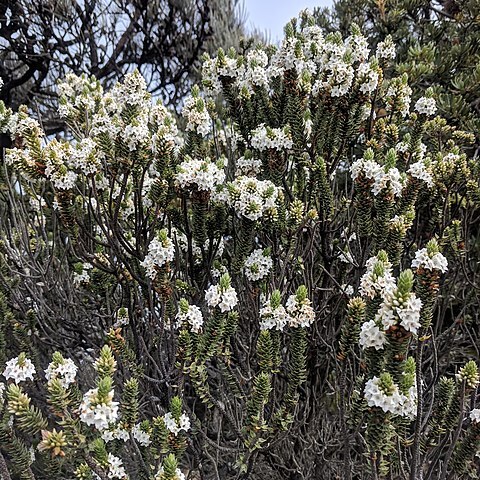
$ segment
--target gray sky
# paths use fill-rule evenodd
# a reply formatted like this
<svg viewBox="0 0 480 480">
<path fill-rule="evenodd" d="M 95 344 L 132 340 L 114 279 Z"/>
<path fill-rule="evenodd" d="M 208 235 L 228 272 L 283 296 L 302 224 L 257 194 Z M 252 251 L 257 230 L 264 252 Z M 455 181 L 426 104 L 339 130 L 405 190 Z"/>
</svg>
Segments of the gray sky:
<svg viewBox="0 0 480 480">
<path fill-rule="evenodd" d="M 248 27 L 254 26 L 263 31 L 269 32 L 271 40 L 274 42 L 283 38 L 283 27 L 291 18 L 297 16 L 300 10 L 307 8 L 312 9 L 317 6 L 329 6 L 333 4 L 333 0 L 244 0 L 246 14 L 248 15 L 247 22 Z"/>
</svg>

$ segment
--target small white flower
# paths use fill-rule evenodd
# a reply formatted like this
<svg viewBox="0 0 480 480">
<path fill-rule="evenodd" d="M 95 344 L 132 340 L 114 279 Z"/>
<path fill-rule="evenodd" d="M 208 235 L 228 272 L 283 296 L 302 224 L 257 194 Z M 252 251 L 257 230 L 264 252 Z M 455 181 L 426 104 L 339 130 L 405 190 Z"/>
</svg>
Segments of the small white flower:
<svg viewBox="0 0 480 480">
<path fill-rule="evenodd" d="M 199 307 L 195 305 L 189 305 L 188 309 L 185 313 L 180 309 L 176 316 L 177 324 L 177 328 L 181 326 L 183 322 L 184 323 L 188 323 L 190 325 L 192 332 L 197 333 L 201 331 L 204 321 L 202 313 Z"/>
<path fill-rule="evenodd" d="M 178 422 L 173 416 L 171 412 L 167 412 L 163 418 L 166 428 L 172 433 L 176 436 L 182 430 L 186 432 L 190 430 L 191 426 L 190 424 L 190 420 L 186 414 L 184 413 L 181 415 Z"/>
<path fill-rule="evenodd" d="M 49 364 L 49 365 L 45 371 L 45 375 L 48 383 L 54 379 L 58 379 L 63 387 L 66 388 L 70 385 L 75 381 L 77 371 L 77 367 L 74 362 L 70 359 L 63 359 L 63 363 L 57 364 L 53 362 Z"/>
<path fill-rule="evenodd" d="M 108 457 L 108 469 L 109 467 L 108 476 L 109 479 L 117 479 L 122 480 L 128 478 L 122 461 L 119 457 L 117 457 L 110 453 L 109 452 Z"/>
<path fill-rule="evenodd" d="M 434 115 L 437 109 L 435 100 L 433 98 L 429 97 L 420 97 L 415 104 L 414 110 L 418 112 L 418 113 L 427 115 L 428 116 Z"/>
<path fill-rule="evenodd" d="M 431 271 L 434 270 L 438 270 L 444 274 L 448 269 L 448 262 L 446 258 L 439 252 L 436 253 L 430 256 L 428 252 L 427 248 L 423 248 L 415 253 L 415 257 L 412 263 L 412 268 L 417 269 L 420 267 Z"/>
<path fill-rule="evenodd" d="M 363 323 L 361 327 L 359 342 L 362 348 L 375 348 L 375 350 L 383 349 L 384 345 L 387 341 L 386 336 L 384 331 L 380 329 L 374 320 L 370 320 L 370 321 Z"/>
<path fill-rule="evenodd" d="M 141 429 L 141 424 L 136 424 L 132 429 L 132 434 L 135 439 L 142 446 L 147 446 L 151 444 L 151 438 L 149 433 Z"/>
<path fill-rule="evenodd" d="M 290 133 L 284 128 L 276 128 L 266 127 L 265 124 L 261 124 L 251 132 L 251 143 L 252 147 L 260 151 L 271 149 L 277 150 L 279 151 L 292 149 L 293 143 Z"/>
<path fill-rule="evenodd" d="M 233 287 L 230 286 L 224 289 L 221 288 L 220 285 L 211 285 L 205 294 L 205 299 L 208 306 L 212 308 L 218 307 L 222 312 L 226 312 L 230 311 L 234 309 L 238 302 L 237 294 Z"/>
<path fill-rule="evenodd" d="M 171 239 L 168 238 L 166 230 L 161 230 L 156 238 L 151 241 L 148 248 L 148 252 L 141 264 L 146 270 L 148 275 L 152 280 L 155 279 L 157 273 L 157 269 L 163 266 L 168 262 L 172 262 L 175 257 L 175 246 Z"/>
<path fill-rule="evenodd" d="M 31 360 L 25 357 L 25 354 L 20 354 L 19 356 L 8 361 L 4 370 L 3 375 L 7 380 L 11 379 L 17 384 L 24 381 L 28 379 L 33 380 L 33 376 L 35 373 L 35 368 Z"/>
<path fill-rule="evenodd" d="M 104 403 L 100 403 L 98 396 L 98 389 L 94 388 L 85 393 L 83 400 L 80 406 L 80 419 L 88 425 L 94 425 L 99 430 L 103 430 L 108 428 L 109 424 L 113 423 L 117 420 L 118 414 L 118 402 L 113 401 L 114 391 L 110 391 L 106 400 Z"/>
<path fill-rule="evenodd" d="M 290 318 L 283 305 L 279 305 L 275 308 L 272 307 L 270 299 L 267 299 L 264 303 L 259 313 L 260 317 L 260 329 L 264 330 L 275 329 L 283 332 L 284 327 L 288 324 Z"/>
<path fill-rule="evenodd" d="M 217 185 L 223 184 L 225 180 L 225 173 L 222 166 L 213 162 L 208 157 L 204 160 L 188 159 L 181 163 L 178 168 L 178 172 L 175 176 L 176 184 L 184 188 L 191 187 L 195 187 L 201 191 L 214 192 Z"/>
<path fill-rule="evenodd" d="M 480 423 L 480 408 L 476 408 L 471 411 L 469 417 L 474 423 Z"/>
<path fill-rule="evenodd" d="M 256 249 L 249 255 L 245 261 L 245 274 L 250 281 L 256 281 L 261 280 L 268 276 L 273 266 L 273 261 L 271 257 L 265 253 L 265 251 L 261 249 Z"/>
<path fill-rule="evenodd" d="M 306 297 L 300 304 L 295 293 L 287 298 L 286 306 L 286 310 L 289 316 L 288 320 L 290 327 L 308 327 L 314 322 L 315 318 L 315 313 L 311 305 L 311 301 Z"/>
</svg>

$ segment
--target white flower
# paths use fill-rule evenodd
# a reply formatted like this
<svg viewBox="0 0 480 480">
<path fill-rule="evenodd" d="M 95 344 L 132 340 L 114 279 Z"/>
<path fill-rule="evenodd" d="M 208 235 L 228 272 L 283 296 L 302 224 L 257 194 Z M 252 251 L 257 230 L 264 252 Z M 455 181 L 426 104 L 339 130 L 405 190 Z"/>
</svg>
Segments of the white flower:
<svg viewBox="0 0 480 480">
<path fill-rule="evenodd" d="M 396 296 L 396 291 L 385 291 L 385 297 L 376 315 L 375 320 L 377 324 L 381 322 L 385 331 L 394 325 L 399 324 L 406 330 L 416 334 L 419 327 L 421 326 L 420 321 L 420 313 L 422 305 L 421 299 L 417 298 L 415 293 L 410 293 L 407 299 L 400 303 Z"/>
<path fill-rule="evenodd" d="M 158 471 L 154 478 L 154 480 L 165 480 L 164 474 L 164 470 L 163 466 L 160 466 Z M 186 478 L 179 468 L 177 468 L 175 473 L 176 477 L 172 480 L 186 480 Z"/>
<path fill-rule="evenodd" d="M 58 364 L 55 362 L 51 362 L 45 371 L 45 375 L 48 383 L 54 379 L 59 380 L 61 385 L 65 388 L 72 384 L 75 380 L 76 375 L 77 371 L 77 367 L 74 362 L 70 359 L 63 359 L 63 362 Z"/>
<path fill-rule="evenodd" d="M 182 115 L 187 121 L 187 130 L 194 131 L 203 136 L 205 136 L 210 132 L 212 121 L 210 116 L 206 107 L 205 101 L 199 97 L 197 91 L 192 91 L 192 95 L 187 97 L 184 102 L 184 106 L 182 110 Z"/>
<path fill-rule="evenodd" d="M 225 173 L 222 165 L 221 169 L 218 164 L 213 163 L 208 157 L 204 160 L 189 159 L 181 163 L 178 168 L 178 172 L 175 176 L 176 184 L 183 188 L 194 187 L 201 191 L 213 192 L 217 186 L 225 182 Z"/>
<path fill-rule="evenodd" d="M 394 59 L 396 55 L 396 49 L 391 37 L 392 36 L 388 36 L 385 40 L 377 45 L 376 57 L 382 59 Z"/>
<path fill-rule="evenodd" d="M 261 160 L 253 157 L 249 158 L 242 156 L 237 159 L 236 164 L 237 171 L 237 175 L 249 175 L 254 176 L 258 174 L 261 170 L 262 164 Z"/>
<path fill-rule="evenodd" d="M 156 238 L 151 241 L 148 248 L 148 252 L 141 264 L 147 271 L 147 275 L 152 279 L 156 278 L 157 268 L 164 266 L 167 262 L 171 262 L 175 257 L 175 247 L 171 239 L 168 238 L 166 230 L 161 230 Z"/>
<path fill-rule="evenodd" d="M 35 368 L 33 364 L 30 359 L 26 358 L 25 354 L 21 353 L 18 357 L 12 359 L 7 362 L 3 375 L 7 380 L 11 379 L 17 384 L 28 379 L 33 380 L 33 376 L 35 373 Z"/>
<path fill-rule="evenodd" d="M 396 197 L 400 196 L 403 188 L 402 176 L 398 169 L 394 167 L 385 172 L 385 168 L 380 168 L 376 173 L 374 179 L 374 184 L 372 188 L 372 192 L 376 197 L 382 190 L 390 190 L 394 195 Z"/>
<path fill-rule="evenodd" d="M 418 113 L 427 115 L 428 116 L 434 115 L 437 109 L 435 100 L 433 98 L 429 97 L 420 97 L 415 104 L 414 110 L 418 112 Z"/>
<path fill-rule="evenodd" d="M 382 170 L 382 167 L 378 163 L 373 160 L 367 159 L 362 158 L 355 161 L 350 168 L 351 174 L 354 181 L 362 175 L 368 179 L 374 180 Z"/>
<path fill-rule="evenodd" d="M 134 120 L 132 124 L 126 125 L 124 130 L 121 135 L 123 141 L 127 144 L 129 151 L 134 151 L 142 146 L 145 146 L 150 143 L 151 139 L 150 133 L 147 122 L 147 118 L 140 116 Z"/>
<path fill-rule="evenodd" d="M 315 313 L 311 305 L 311 301 L 306 297 L 302 302 L 299 302 L 296 294 L 289 296 L 286 303 L 286 310 L 289 316 L 288 320 L 290 327 L 308 327 L 314 322 L 315 318 Z"/>
<path fill-rule="evenodd" d="M 171 412 L 167 412 L 163 418 L 165 425 L 167 429 L 176 436 L 182 430 L 186 432 L 190 430 L 191 426 L 189 417 L 184 413 L 180 416 L 178 421 L 174 418 Z"/>
<path fill-rule="evenodd" d="M 385 413 L 390 412 L 394 414 L 399 414 L 404 400 L 402 398 L 397 386 L 393 385 L 392 391 L 387 393 L 381 390 L 380 385 L 380 378 L 375 376 L 366 382 L 364 392 L 364 396 L 367 401 L 367 405 L 371 407 L 380 407 Z"/>
<path fill-rule="evenodd" d="M 476 423 L 480 423 L 480 408 L 476 408 L 471 411 L 469 417 L 472 421 Z"/>
<path fill-rule="evenodd" d="M 260 329 L 265 330 L 274 329 L 282 331 L 287 324 L 290 318 L 283 305 L 280 304 L 274 308 L 271 303 L 270 299 L 267 299 L 264 303 L 259 313 L 260 317 Z"/>
<path fill-rule="evenodd" d="M 392 266 L 390 262 L 381 260 L 376 257 L 371 257 L 366 264 L 367 269 L 365 273 L 361 278 L 359 291 L 361 295 L 373 298 L 377 295 L 383 295 L 388 290 L 389 290 L 395 286 L 395 281 L 392 274 Z"/>
<path fill-rule="evenodd" d="M 448 269 L 448 262 L 446 258 L 439 252 L 435 253 L 432 255 L 429 254 L 427 248 L 423 248 L 415 253 L 415 257 L 412 263 L 412 268 L 417 269 L 420 267 L 431 271 L 434 270 L 438 270 L 444 274 Z"/>
<path fill-rule="evenodd" d="M 136 424 L 132 429 L 132 434 L 135 439 L 139 444 L 143 446 L 147 446 L 151 444 L 151 438 L 149 433 L 141 429 L 141 424 Z"/>
<path fill-rule="evenodd" d="M 190 326 L 192 331 L 196 333 L 200 332 L 202 328 L 204 321 L 202 313 L 199 307 L 195 305 L 188 305 L 188 310 L 185 312 L 180 309 L 176 316 L 177 324 L 177 328 L 179 327 L 184 323 L 188 323 Z"/>
<path fill-rule="evenodd" d="M 115 456 L 109 452 L 108 457 L 108 479 L 118 479 L 122 480 L 127 478 L 127 476 L 122 460 L 118 457 Z"/>
<path fill-rule="evenodd" d="M 341 287 L 342 291 L 348 296 L 353 296 L 354 294 L 354 288 L 352 285 L 342 284 Z"/>
<path fill-rule="evenodd" d="M 99 403 L 101 401 L 98 397 L 98 389 L 94 388 L 85 393 L 83 400 L 80 406 L 80 419 L 88 425 L 94 425 L 99 430 L 107 429 L 110 423 L 114 423 L 117 419 L 118 415 L 118 402 L 113 402 L 114 391 L 112 389 L 103 403 Z"/>
<path fill-rule="evenodd" d="M 234 208 L 236 212 L 250 220 L 254 221 L 258 220 L 267 215 L 275 216 L 277 212 L 277 207 L 276 203 L 281 191 L 281 189 L 268 180 L 259 180 L 253 177 L 242 176 L 227 184 L 227 191 L 226 200 L 229 205 Z"/>
<path fill-rule="evenodd" d="M 276 128 L 266 127 L 265 124 L 261 124 L 251 132 L 251 143 L 252 147 L 260 151 L 268 149 L 283 150 L 288 150 L 292 148 L 293 142 L 290 134 L 286 128 Z"/>
<path fill-rule="evenodd" d="M 363 63 L 358 66 L 357 74 L 359 79 L 360 87 L 360 91 L 363 93 L 370 93 L 374 92 L 377 87 L 379 78 L 378 72 L 373 69 L 369 63 Z"/>
<path fill-rule="evenodd" d="M 88 263 L 84 263 L 80 265 L 82 270 L 79 272 L 77 271 L 73 272 L 73 285 L 78 286 L 82 284 L 88 284 L 90 281 L 90 276 L 89 271 L 94 267 L 90 264 Z"/>
<path fill-rule="evenodd" d="M 427 184 L 427 186 L 431 188 L 433 185 L 433 178 L 431 173 L 422 160 L 411 164 L 407 172 L 413 177 L 423 181 Z"/>
<path fill-rule="evenodd" d="M 233 287 L 229 286 L 223 289 L 220 285 L 211 285 L 205 293 L 205 299 L 208 306 L 212 308 L 218 307 L 222 312 L 226 312 L 230 311 L 234 309 L 238 302 L 237 294 Z"/>
<path fill-rule="evenodd" d="M 361 327 L 359 343 L 362 348 L 374 348 L 377 350 L 383 349 L 383 347 L 387 340 L 386 336 L 384 331 L 380 330 L 375 321 L 376 320 L 370 320 L 370 321 L 363 323 Z"/>
<path fill-rule="evenodd" d="M 422 301 L 416 297 L 414 293 L 411 293 L 407 301 L 403 305 L 396 308 L 396 313 L 400 320 L 400 324 L 406 330 L 416 334 L 419 327 L 421 326 L 420 321 L 420 313 L 422 305 Z"/>
<path fill-rule="evenodd" d="M 110 426 L 110 428 L 103 430 L 101 434 L 102 439 L 106 442 L 111 441 L 115 439 L 120 440 L 126 442 L 130 439 L 128 431 L 123 428 L 119 426 Z"/>
<path fill-rule="evenodd" d="M 256 249 L 249 255 L 245 261 L 245 274 L 250 281 L 257 281 L 262 279 L 268 276 L 273 266 L 273 261 L 269 255 L 267 255 L 265 251 L 261 249 Z"/>
</svg>

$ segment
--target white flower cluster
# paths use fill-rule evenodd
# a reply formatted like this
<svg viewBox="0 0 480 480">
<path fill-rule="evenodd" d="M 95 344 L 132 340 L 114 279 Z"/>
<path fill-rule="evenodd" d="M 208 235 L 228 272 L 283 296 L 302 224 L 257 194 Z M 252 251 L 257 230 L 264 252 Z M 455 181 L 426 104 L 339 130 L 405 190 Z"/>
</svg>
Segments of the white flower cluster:
<svg viewBox="0 0 480 480">
<path fill-rule="evenodd" d="M 28 379 L 32 380 L 35 373 L 35 367 L 30 359 L 26 358 L 25 354 L 22 353 L 18 356 L 6 362 L 5 371 L 4 369 L 3 375 L 7 380 L 11 379 L 17 384 L 24 381 Z"/>
<path fill-rule="evenodd" d="M 77 179 L 77 174 L 71 169 L 70 162 L 72 149 L 68 143 L 61 143 L 55 139 L 49 142 L 44 150 L 45 158 L 45 175 L 50 180 L 54 187 L 60 190 L 69 190 L 74 187 Z"/>
<path fill-rule="evenodd" d="M 364 158 L 355 161 L 350 168 L 353 180 L 355 181 L 361 176 L 373 181 L 372 190 L 373 194 L 376 196 L 384 190 L 391 191 L 395 197 L 399 197 L 403 189 L 403 179 L 401 174 L 397 168 L 395 167 L 388 168 L 380 165 L 375 161 L 373 159 L 372 153 L 369 152 Z"/>
<path fill-rule="evenodd" d="M 238 302 L 237 294 L 234 288 L 230 286 L 222 288 L 220 284 L 215 285 L 211 285 L 205 293 L 205 299 L 208 306 L 212 308 L 218 307 L 221 312 L 226 312 L 230 311 L 234 309 Z"/>
<path fill-rule="evenodd" d="M 415 386 L 411 387 L 407 395 L 400 393 L 397 385 L 393 384 L 392 388 L 386 393 L 381 387 L 381 379 L 375 376 L 366 382 L 364 394 L 368 406 L 381 408 L 385 413 L 389 412 L 397 416 L 404 416 L 413 419 L 416 415 L 416 390 Z"/>
<path fill-rule="evenodd" d="M 66 359 L 62 358 L 61 362 L 54 361 L 50 363 L 45 371 L 45 375 L 48 383 L 55 379 L 59 381 L 63 388 L 68 388 L 75 380 L 77 372 L 77 367 L 74 362 L 70 359 Z"/>
<path fill-rule="evenodd" d="M 141 264 L 146 269 L 148 277 L 155 279 L 157 273 L 157 269 L 163 266 L 168 262 L 171 262 L 175 257 L 175 246 L 170 238 L 168 238 L 166 230 L 161 230 L 157 236 L 149 243 L 148 252 Z"/>
<path fill-rule="evenodd" d="M 135 107 L 143 114 L 151 105 L 151 96 L 147 91 L 147 86 L 145 80 L 138 70 L 135 70 L 127 75 L 126 74 L 122 83 L 118 82 L 115 85 L 106 96 L 105 102 L 108 110 L 120 113 L 130 107 Z"/>
<path fill-rule="evenodd" d="M 446 258 L 439 252 L 429 254 L 427 247 L 419 250 L 415 253 L 415 257 L 412 262 L 412 268 L 416 269 L 420 268 L 420 267 L 431 271 L 434 270 L 438 270 L 444 274 L 448 269 L 448 262 Z"/>
<path fill-rule="evenodd" d="M 374 348 L 377 350 L 383 349 L 383 347 L 387 340 L 385 332 L 380 328 L 374 320 L 373 320 L 362 323 L 359 340 L 359 343 L 363 349 L 370 348 Z"/>
<path fill-rule="evenodd" d="M 422 97 L 417 100 L 417 101 L 414 108 L 418 113 L 423 114 L 429 116 L 434 115 L 437 109 L 435 99 L 434 99 L 430 97 Z"/>
<path fill-rule="evenodd" d="M 433 177 L 429 167 L 428 168 L 423 160 L 421 160 L 412 164 L 411 164 L 407 172 L 413 177 L 423 181 L 427 184 L 428 187 L 433 187 Z"/>
<path fill-rule="evenodd" d="M 480 408 L 475 408 L 477 409 L 474 409 L 470 412 L 469 417 L 473 423 L 480 423 Z"/>
<path fill-rule="evenodd" d="M 260 249 L 256 249 L 249 255 L 245 261 L 245 268 L 244 268 L 246 277 L 251 281 L 256 281 L 261 280 L 268 276 L 270 272 L 273 267 L 273 261 L 269 254 L 264 250 Z"/>
<path fill-rule="evenodd" d="M 385 95 L 385 99 L 389 109 L 399 112 L 404 118 L 409 114 L 411 101 L 412 90 L 407 82 L 407 76 L 399 77 L 392 79 Z"/>
<path fill-rule="evenodd" d="M 273 329 L 277 330 L 282 331 L 289 322 L 290 317 L 286 311 L 284 306 L 280 304 L 276 305 L 272 305 L 271 299 L 267 299 L 264 303 L 259 312 L 260 318 L 260 330 L 268 330 Z"/>
<path fill-rule="evenodd" d="M 400 197 L 403 187 L 403 181 L 402 176 L 398 169 L 394 167 L 388 169 L 381 166 L 374 179 L 374 184 L 372 188 L 372 192 L 376 197 L 380 193 L 385 190 L 391 191 L 395 197 Z"/>
<path fill-rule="evenodd" d="M 395 280 L 392 274 L 392 264 L 387 260 L 376 257 L 372 257 L 367 260 L 366 265 L 367 270 L 361 278 L 359 291 L 362 296 L 373 298 L 378 295 L 382 296 L 386 291 L 392 289 L 395 285 Z"/>
<path fill-rule="evenodd" d="M 178 171 L 175 176 L 176 184 L 183 188 L 194 187 L 201 191 L 213 192 L 217 185 L 223 184 L 225 180 L 225 174 L 222 163 L 214 163 L 209 158 L 203 159 L 205 160 L 187 159 L 178 166 Z"/>
<path fill-rule="evenodd" d="M 102 155 L 97 150 L 95 142 L 89 138 L 84 138 L 71 149 L 71 154 L 69 164 L 72 167 L 81 170 L 86 175 L 90 175 L 99 172 L 101 165 L 100 159 Z"/>
<path fill-rule="evenodd" d="M 244 67 L 242 70 L 242 75 L 237 77 L 238 79 L 237 84 L 240 89 L 252 93 L 255 87 L 268 87 L 269 76 L 268 65 L 268 56 L 265 51 L 259 48 L 248 52 L 245 58 Z"/>
<path fill-rule="evenodd" d="M 174 117 L 163 104 L 162 104 L 160 100 L 152 106 L 149 113 L 149 122 L 154 133 L 152 137 L 152 150 L 155 155 L 159 144 L 165 142 L 177 145 L 181 143 L 179 136 L 178 128 Z"/>
<path fill-rule="evenodd" d="M 185 99 L 182 111 L 182 115 L 187 121 L 187 131 L 193 131 L 203 136 L 208 135 L 211 129 L 212 120 L 209 114 L 204 100 L 198 96 L 197 91 L 193 90 L 191 95 L 190 95 Z"/>
<path fill-rule="evenodd" d="M 109 479 L 114 479 L 123 480 L 127 479 L 127 475 L 121 459 L 117 457 L 110 453 L 108 453 L 108 475 L 107 473 Z"/>
<path fill-rule="evenodd" d="M 103 92 L 100 82 L 93 77 L 89 77 L 85 74 L 78 76 L 72 73 L 68 73 L 62 81 L 57 86 L 60 99 L 58 111 L 61 117 L 66 117 L 74 116 L 79 113 L 84 114 L 94 112 L 96 104 L 100 103 Z"/>
<path fill-rule="evenodd" d="M 111 425 L 106 429 L 102 430 L 101 435 L 102 439 L 107 443 L 113 440 L 120 440 L 124 442 L 129 441 L 130 437 L 128 431 L 122 427 L 118 425 Z"/>
<path fill-rule="evenodd" d="M 160 466 L 154 478 L 154 480 L 165 480 L 164 471 L 164 470 L 163 466 Z M 171 480 L 186 480 L 186 476 L 183 474 L 179 468 L 177 468 L 175 472 L 175 478 Z"/>
<path fill-rule="evenodd" d="M 172 433 L 177 436 L 182 429 L 185 432 L 189 431 L 191 427 L 190 419 L 184 412 L 177 421 L 174 417 L 171 412 L 167 412 L 163 418 L 166 428 Z"/>
<path fill-rule="evenodd" d="M 286 310 L 289 317 L 288 321 L 290 326 L 294 328 L 299 327 L 308 327 L 314 322 L 315 318 L 315 313 L 311 305 L 311 299 L 305 298 L 299 301 L 297 293 L 288 297 L 286 304 Z"/>
<path fill-rule="evenodd" d="M 151 137 L 147 122 L 147 117 L 144 115 L 132 120 L 132 122 L 126 125 L 122 133 L 122 139 L 127 145 L 128 149 L 132 152 L 139 148 L 146 147 L 150 143 Z"/>
<path fill-rule="evenodd" d="M 113 401 L 114 392 L 112 388 L 105 402 L 99 403 L 98 393 L 98 389 L 94 388 L 85 393 L 83 400 L 80 406 L 80 419 L 88 425 L 94 425 L 99 430 L 107 429 L 110 423 L 114 423 L 117 419 L 118 415 L 118 402 Z"/>
<path fill-rule="evenodd" d="M 385 40 L 381 42 L 377 45 L 376 53 L 376 57 L 380 59 L 394 59 L 396 55 L 396 49 L 391 36 L 387 36 Z"/>
<path fill-rule="evenodd" d="M 288 150 L 292 148 L 293 144 L 290 133 L 287 127 L 281 128 L 272 128 L 261 124 L 251 132 L 251 143 L 252 147 L 260 151 L 263 151 L 268 149 L 272 149 L 280 151 L 284 150 Z"/>
<path fill-rule="evenodd" d="M 418 329 L 420 326 L 420 313 L 422 305 L 422 301 L 413 293 L 410 293 L 407 299 L 400 302 L 396 293 L 396 291 L 385 291 L 385 297 L 375 318 L 375 322 L 382 325 L 385 331 L 397 324 L 401 325 L 405 330 L 416 334 Z"/>
<path fill-rule="evenodd" d="M 182 306 L 176 315 L 177 325 L 178 329 L 182 324 L 187 323 L 190 325 L 192 331 L 196 333 L 201 332 L 204 321 L 202 313 L 199 307 L 195 305 L 188 305 L 187 310 L 183 311 Z"/>
<path fill-rule="evenodd" d="M 152 442 L 150 434 L 141 427 L 141 424 L 136 424 L 132 429 L 132 434 L 136 441 L 142 446 L 149 446 Z"/>
<path fill-rule="evenodd" d="M 243 216 L 250 220 L 255 221 L 267 214 L 275 215 L 277 211 L 276 202 L 279 196 L 281 189 L 268 180 L 261 180 L 251 177 L 242 176 L 236 178 L 234 181 L 227 184 L 227 203 L 236 210 L 238 214 Z"/>
<path fill-rule="evenodd" d="M 375 68 L 373 68 L 371 64 L 367 63 L 362 63 L 358 68 L 358 73 L 357 73 L 360 85 L 360 91 L 363 93 L 370 93 L 374 92 L 378 85 L 379 75 Z"/>
</svg>

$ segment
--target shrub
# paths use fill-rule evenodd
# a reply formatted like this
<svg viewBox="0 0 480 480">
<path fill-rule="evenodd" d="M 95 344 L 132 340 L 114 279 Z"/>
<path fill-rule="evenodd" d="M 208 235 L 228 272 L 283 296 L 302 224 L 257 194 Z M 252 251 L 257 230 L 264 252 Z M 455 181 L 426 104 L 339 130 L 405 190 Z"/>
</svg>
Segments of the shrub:
<svg viewBox="0 0 480 480">
<path fill-rule="evenodd" d="M 282 47 L 255 45 L 241 54 L 232 50 L 204 60 L 202 87 L 194 87 L 183 108 L 185 128 L 178 128 L 174 116 L 152 99 L 139 72 L 134 72 L 106 93 L 95 79 L 70 74 L 60 85 L 60 113 L 71 127 L 65 139 L 45 139 L 40 123 L 29 116 L 26 107 L 14 113 L 2 105 L 1 127 L 12 136 L 15 147 L 6 151 L 4 192 L 9 198 L 8 225 L 2 232 L 1 342 L 7 345 L 0 442 L 0 471 L 8 478 L 158 478 L 348 478 L 463 478 L 476 472 L 480 422 L 476 405 L 478 382 L 476 285 L 470 277 L 469 222 L 479 207 L 478 167 L 463 151 L 475 139 L 437 116 L 434 90 L 428 89 L 412 104 L 407 75 L 388 77 L 395 47 L 388 39 L 373 53 L 356 25 L 344 41 L 338 33 L 324 35 L 305 12 L 287 26 Z"/>
</svg>

